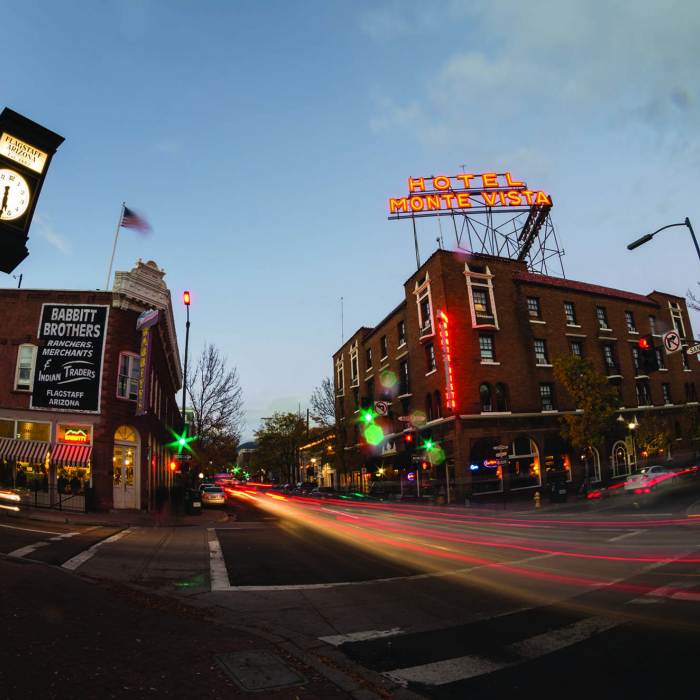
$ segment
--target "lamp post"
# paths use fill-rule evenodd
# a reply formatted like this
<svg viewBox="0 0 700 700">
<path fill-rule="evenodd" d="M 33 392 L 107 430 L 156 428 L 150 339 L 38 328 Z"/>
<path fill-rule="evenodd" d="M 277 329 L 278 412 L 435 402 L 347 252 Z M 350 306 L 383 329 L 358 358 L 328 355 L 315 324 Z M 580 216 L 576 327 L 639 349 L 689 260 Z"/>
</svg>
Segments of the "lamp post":
<svg viewBox="0 0 700 700">
<path fill-rule="evenodd" d="M 182 410 L 182 414 L 185 430 L 188 434 L 188 426 L 185 415 L 187 390 L 187 375 L 188 353 L 189 332 L 190 326 L 190 318 L 189 314 L 191 301 L 191 297 L 190 292 L 187 290 L 183 292 L 183 303 L 186 308 L 186 328 L 185 351 L 184 360 L 183 383 Z"/>
<path fill-rule="evenodd" d="M 627 250 L 632 250 L 648 242 L 658 233 L 666 229 L 674 227 L 685 226 L 687 227 L 690 233 L 698 255 L 699 260 L 700 258 L 700 248 L 690 221 L 687 216 L 684 221 L 685 222 L 667 225 L 662 227 L 651 233 L 645 235 L 627 245 Z"/>
</svg>

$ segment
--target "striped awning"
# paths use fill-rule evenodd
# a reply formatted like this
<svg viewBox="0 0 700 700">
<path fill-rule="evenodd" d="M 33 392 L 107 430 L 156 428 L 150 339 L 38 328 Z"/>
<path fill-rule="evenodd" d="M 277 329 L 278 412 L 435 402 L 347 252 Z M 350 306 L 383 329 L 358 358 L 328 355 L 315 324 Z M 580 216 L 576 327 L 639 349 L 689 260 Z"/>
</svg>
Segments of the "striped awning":
<svg viewBox="0 0 700 700">
<path fill-rule="evenodd" d="M 32 440 L 24 440 L 13 438 L 0 438 L 0 458 L 7 460 L 12 460 L 28 462 L 43 462 L 49 446 L 48 442 Z"/>
<path fill-rule="evenodd" d="M 52 463 L 56 465 L 87 466 L 91 456 L 92 446 L 73 444 L 54 444 L 52 448 L 51 459 Z"/>
</svg>

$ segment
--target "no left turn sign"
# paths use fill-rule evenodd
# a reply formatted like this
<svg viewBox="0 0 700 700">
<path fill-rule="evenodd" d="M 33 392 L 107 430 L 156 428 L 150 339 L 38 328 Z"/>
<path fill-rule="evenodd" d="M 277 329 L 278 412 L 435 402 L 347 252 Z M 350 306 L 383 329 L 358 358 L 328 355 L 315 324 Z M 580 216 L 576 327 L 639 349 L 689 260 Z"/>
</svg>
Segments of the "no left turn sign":
<svg viewBox="0 0 700 700">
<path fill-rule="evenodd" d="M 662 340 L 666 353 L 669 354 L 675 353 L 681 349 L 681 339 L 677 331 L 672 330 L 667 332 L 663 335 Z"/>
</svg>

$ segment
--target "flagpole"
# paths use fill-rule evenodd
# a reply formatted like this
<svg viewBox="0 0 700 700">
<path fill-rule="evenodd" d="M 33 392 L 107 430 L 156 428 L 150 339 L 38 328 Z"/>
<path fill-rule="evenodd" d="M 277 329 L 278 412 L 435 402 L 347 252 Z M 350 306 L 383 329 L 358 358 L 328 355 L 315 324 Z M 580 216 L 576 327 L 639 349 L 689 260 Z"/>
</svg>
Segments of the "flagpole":
<svg viewBox="0 0 700 700">
<path fill-rule="evenodd" d="M 105 290 L 109 290 L 109 286 L 117 244 L 120 229 L 122 223 L 125 206 L 125 202 L 122 202 L 118 223 L 116 229 L 113 247 L 105 289 Z"/>
</svg>

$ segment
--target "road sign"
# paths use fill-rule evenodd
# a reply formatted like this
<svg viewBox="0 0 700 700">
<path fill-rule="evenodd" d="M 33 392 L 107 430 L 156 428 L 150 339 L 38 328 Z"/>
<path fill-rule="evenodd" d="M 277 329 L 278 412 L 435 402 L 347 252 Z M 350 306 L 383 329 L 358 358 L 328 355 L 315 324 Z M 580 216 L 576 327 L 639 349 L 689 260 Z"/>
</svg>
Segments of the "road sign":
<svg viewBox="0 0 700 700">
<path fill-rule="evenodd" d="M 399 421 L 406 422 L 412 422 L 412 420 L 410 416 L 399 416 L 398 419 Z"/>
<path fill-rule="evenodd" d="M 508 456 L 508 451 L 506 450 L 504 451 L 499 451 L 495 452 L 495 456 L 498 458 L 503 458 Z"/>
<path fill-rule="evenodd" d="M 509 445 L 497 445 L 493 446 L 493 448 L 494 450 L 499 451 L 507 450 L 509 449 Z"/>
<path fill-rule="evenodd" d="M 376 401 L 374 404 L 374 410 L 378 416 L 387 416 L 389 409 L 389 404 L 385 401 Z"/>
<path fill-rule="evenodd" d="M 423 458 L 419 455 L 412 455 L 411 458 L 412 463 L 417 464 L 422 462 L 423 460 Z"/>
<path fill-rule="evenodd" d="M 700 353 L 700 344 L 696 344 L 696 345 L 689 347 L 686 351 L 687 355 L 692 355 Z"/>
<path fill-rule="evenodd" d="M 676 352 L 681 349 L 681 338 L 676 330 L 672 330 L 665 333 L 662 337 L 662 341 L 667 354 L 671 354 Z"/>
<path fill-rule="evenodd" d="M 180 461 L 189 461 L 193 458 L 191 454 L 179 454 L 174 458 Z"/>
</svg>

